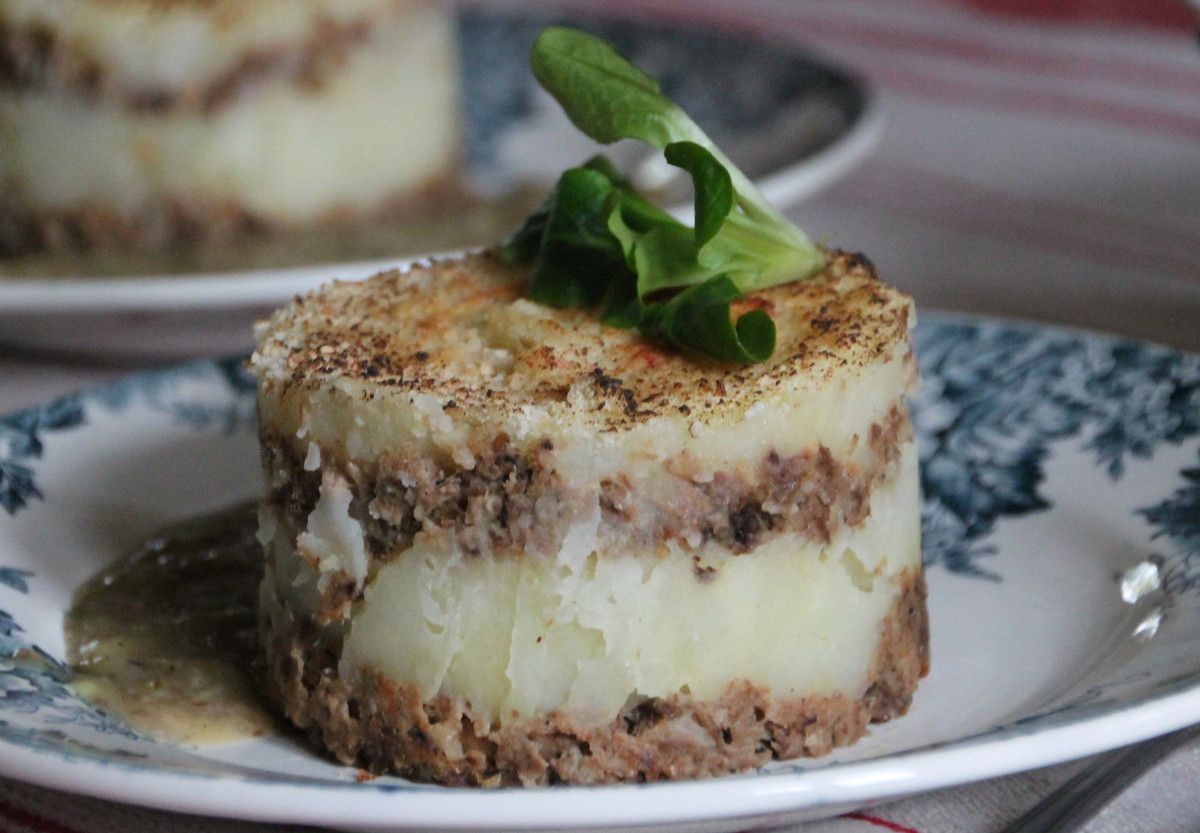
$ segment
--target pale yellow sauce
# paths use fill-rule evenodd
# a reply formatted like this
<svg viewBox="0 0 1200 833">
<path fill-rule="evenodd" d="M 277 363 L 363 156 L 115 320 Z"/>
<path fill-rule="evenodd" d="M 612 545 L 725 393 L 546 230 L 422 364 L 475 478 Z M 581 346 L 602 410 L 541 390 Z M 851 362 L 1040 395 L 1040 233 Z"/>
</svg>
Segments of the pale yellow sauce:
<svg viewBox="0 0 1200 833">
<path fill-rule="evenodd" d="M 227 743 L 262 735 L 274 729 L 274 721 L 261 702 L 253 680 L 257 664 L 256 595 L 263 568 L 261 547 L 255 539 L 255 506 L 246 504 L 168 528 L 86 583 L 77 593 L 65 623 L 68 657 L 76 672 L 71 684 L 79 694 L 148 736 L 167 741 L 203 745 Z"/>
</svg>

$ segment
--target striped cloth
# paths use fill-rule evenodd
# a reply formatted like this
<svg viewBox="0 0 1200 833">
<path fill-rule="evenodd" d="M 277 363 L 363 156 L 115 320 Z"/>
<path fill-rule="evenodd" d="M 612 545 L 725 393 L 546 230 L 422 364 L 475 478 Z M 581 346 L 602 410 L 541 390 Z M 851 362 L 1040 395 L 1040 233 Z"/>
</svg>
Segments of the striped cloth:
<svg viewBox="0 0 1200 833">
<path fill-rule="evenodd" d="M 886 279 L 913 292 L 923 307 L 945 307 L 1069 323 L 1200 349 L 1200 58 L 1194 18 L 1182 0 L 843 0 L 816 4 L 797 0 L 619 0 L 611 8 L 620 15 L 696 21 L 718 28 L 787 40 L 855 67 L 872 80 L 887 113 L 887 126 L 879 149 L 868 162 L 793 213 L 805 229 L 834 243 L 870 252 Z M 1076 763 L 922 796 L 800 828 L 805 833 L 993 833 L 1082 766 Z M 0 833 L 244 833 L 282 828 L 160 813 L 0 781 Z M 1200 746 L 1193 745 L 1161 764 L 1084 829 L 1089 833 L 1191 833 L 1200 829 Z M 566 0 L 558 7 L 594 8 L 592 1 Z"/>
<path fill-rule="evenodd" d="M 1195 39 L 1195 18 L 1183 0 L 959 0 L 837 0 L 831 3 L 790 0 L 622 0 L 611 5 L 627 15 L 704 21 L 705 25 L 794 43 L 860 70 L 878 91 L 887 119 L 882 143 L 868 162 L 792 213 L 810 235 L 870 254 L 886 279 L 914 293 L 920 306 L 968 310 L 1067 323 L 1200 349 L 1200 123 L 1200 48 Z M 582 9 L 595 4 L 577 0 L 566 5 Z"/>
</svg>

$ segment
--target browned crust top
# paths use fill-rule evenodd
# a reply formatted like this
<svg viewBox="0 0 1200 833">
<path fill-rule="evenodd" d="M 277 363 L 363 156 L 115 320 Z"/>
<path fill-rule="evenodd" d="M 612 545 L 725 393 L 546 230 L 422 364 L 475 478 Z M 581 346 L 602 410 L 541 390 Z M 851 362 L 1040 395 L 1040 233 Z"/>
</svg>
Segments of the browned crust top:
<svg viewBox="0 0 1200 833">
<path fill-rule="evenodd" d="M 267 659 L 267 695 L 296 726 L 306 730 L 316 746 L 342 763 L 448 785 L 478 786 L 584 784 L 710 777 L 744 770 L 776 760 L 822 755 L 860 739 L 869 723 L 886 721 L 906 713 L 919 681 L 929 670 L 929 639 L 924 576 L 918 568 L 899 578 L 901 591 L 883 625 L 877 656 L 863 690 L 824 697 L 777 699 L 766 689 L 746 680 L 735 680 L 717 701 L 697 701 L 686 695 L 644 699 L 629 706 L 609 722 L 591 726 L 561 712 L 496 725 L 458 699 L 442 695 L 425 702 L 411 686 L 397 686 L 369 673 L 353 684 L 337 676 L 337 648 L 319 642 L 311 625 L 295 622 L 282 607 L 260 611 Z"/>
<path fill-rule="evenodd" d="M 253 362 L 266 384 L 265 396 L 320 389 L 336 381 L 359 383 L 364 398 L 407 399 L 416 393 L 441 397 L 444 410 L 478 415 L 481 420 L 518 418 L 529 405 L 585 417 L 598 432 L 621 431 L 667 414 L 701 424 L 740 413 L 778 390 L 820 386 L 836 376 L 850 375 L 887 358 L 907 339 L 912 300 L 879 280 L 871 263 L 862 255 L 831 252 L 827 267 L 816 277 L 757 292 L 735 305 L 735 316 L 754 306 L 770 311 L 778 330 L 776 354 L 766 362 L 745 366 L 698 361 L 652 343 L 635 332 L 602 326 L 593 311 L 532 306 L 523 299 L 529 270 L 506 265 L 489 252 L 417 267 L 407 274 L 392 270 L 358 283 L 336 282 L 290 304 L 271 319 Z M 487 375 L 477 354 L 463 354 L 465 341 L 503 351 L 512 358 L 510 368 Z M 580 390 L 585 401 L 569 401 Z"/>
</svg>

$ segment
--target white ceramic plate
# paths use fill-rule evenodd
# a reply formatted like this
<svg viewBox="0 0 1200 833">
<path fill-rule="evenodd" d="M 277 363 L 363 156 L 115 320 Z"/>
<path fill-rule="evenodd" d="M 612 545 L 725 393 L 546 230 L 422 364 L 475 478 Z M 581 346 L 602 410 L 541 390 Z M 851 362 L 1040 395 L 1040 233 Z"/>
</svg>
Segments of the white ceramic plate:
<svg viewBox="0 0 1200 833">
<path fill-rule="evenodd" d="M 663 81 L 664 89 L 683 105 L 777 205 L 794 204 L 829 184 L 867 155 L 881 135 L 882 115 L 860 78 L 795 49 L 696 28 L 591 19 L 566 21 L 528 9 L 462 10 L 458 24 L 463 58 L 465 141 L 469 181 L 482 191 L 495 194 L 520 183 L 549 186 L 561 171 L 600 150 L 573 128 L 548 96 L 537 90 L 527 63 L 528 45 L 545 24 L 567 21 L 596 31 Z M 285 300 L 333 278 L 358 279 L 395 265 L 400 257 L 429 254 L 428 244 L 380 259 L 289 268 L 261 268 L 213 273 L 97 277 L 84 274 L 47 278 L 6 276 L 0 260 L 0 341 L 28 349 L 83 353 L 96 357 L 165 359 L 179 356 L 232 354 L 249 348 L 252 322 Z M 608 149 L 620 160 L 635 164 L 641 151 L 633 144 Z M 695 83 L 697 78 L 722 78 L 721 89 Z M 455 246 L 487 243 L 491 240 L 453 240 Z M 735 88 L 736 97 L 720 93 Z"/>
<path fill-rule="evenodd" d="M 237 362 L 204 363 L 143 375 L 0 420 L 0 774 L 62 789 L 179 811 L 367 830 L 685 827 L 690 830 L 726 830 L 831 815 L 883 799 L 1080 757 L 1200 721 L 1200 507 L 1200 358 L 1163 348 L 1063 330 L 974 319 L 930 319 L 918 328 L 924 386 L 914 411 L 923 460 L 925 550 L 931 602 L 933 672 L 921 685 L 910 715 L 874 729 L 860 744 L 819 761 L 774 764 L 758 772 L 701 782 L 588 788 L 466 790 L 414 785 L 390 777 L 356 784 L 354 770 L 329 764 L 292 736 L 278 736 L 219 749 L 192 749 L 143 740 L 80 701 L 64 686 L 62 614 L 78 584 L 168 522 L 254 495 L 259 489 L 251 384 Z M 1119 576 L 1146 560 L 1156 565 L 1163 585 L 1132 604 L 1121 598 Z"/>
</svg>

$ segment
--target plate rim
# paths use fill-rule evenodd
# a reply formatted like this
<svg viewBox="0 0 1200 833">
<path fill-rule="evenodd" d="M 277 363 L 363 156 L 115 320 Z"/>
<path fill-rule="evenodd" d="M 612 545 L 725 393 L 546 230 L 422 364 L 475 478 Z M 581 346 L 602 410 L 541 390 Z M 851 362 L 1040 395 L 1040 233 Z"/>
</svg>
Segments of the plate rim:
<svg viewBox="0 0 1200 833">
<path fill-rule="evenodd" d="M 746 773 L 715 779 L 636 785 L 480 789 L 326 782 L 289 783 L 250 774 L 223 776 L 165 770 L 154 764 L 46 750 L 0 738 L 0 775 L 70 792 L 166 810 L 262 821 L 354 825 L 367 829 L 408 827 L 474 829 L 499 829 L 541 827 L 564 828 L 725 821 L 768 815 L 798 815 L 827 808 L 847 809 L 923 791 L 967 783 L 1067 761 L 1167 733 L 1200 721 L 1200 672 L 1164 682 L 1164 689 L 1136 700 L 1083 707 L 1077 715 L 1042 726 L 1006 725 L 973 735 L 861 761 L 838 763 L 814 769 Z M 1198 357 L 1194 352 L 1113 334 L 1036 321 L 929 310 L 921 319 L 945 324 L 1000 325 L 1166 349 L 1180 358 Z M 211 364 L 204 360 L 131 375 L 91 390 L 98 391 L 145 376 Z M 210 791 L 195 788 L 206 782 L 222 785 L 222 802 L 214 802 Z M 327 802 L 327 797 L 354 797 L 354 802 Z"/>
<path fill-rule="evenodd" d="M 368 829 L 433 829 L 522 830 L 541 827 L 565 829 L 735 820 L 832 808 L 860 807 L 917 793 L 1008 775 L 1080 758 L 1182 729 L 1200 720 L 1200 673 L 1178 683 L 1180 689 L 1149 698 L 1133 706 L 1113 706 L 1082 720 L 1040 730 L 1008 729 L 985 739 L 952 741 L 940 746 L 809 770 L 743 774 L 714 779 L 596 786 L 512 787 L 493 789 L 419 785 L 414 789 L 349 782 L 303 785 L 247 776 L 223 777 L 171 771 L 131 761 L 104 761 L 60 751 L 46 752 L 0 740 L 6 754 L 0 764 L 0 775 L 54 789 L 146 807 L 234 819 L 326 825 L 353 825 Z M 215 804 L 209 791 L 195 789 L 197 784 L 221 784 L 222 800 Z M 231 804 L 238 801 L 254 804 L 240 812 Z M 587 798 L 590 812 L 579 813 L 579 804 Z M 1123 716 L 1114 733 L 1108 725 Z M 937 766 L 937 775 L 920 772 Z M 1031 757 L 1031 748 L 1045 751 Z"/>
</svg>

